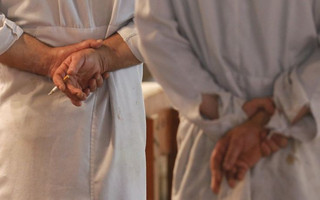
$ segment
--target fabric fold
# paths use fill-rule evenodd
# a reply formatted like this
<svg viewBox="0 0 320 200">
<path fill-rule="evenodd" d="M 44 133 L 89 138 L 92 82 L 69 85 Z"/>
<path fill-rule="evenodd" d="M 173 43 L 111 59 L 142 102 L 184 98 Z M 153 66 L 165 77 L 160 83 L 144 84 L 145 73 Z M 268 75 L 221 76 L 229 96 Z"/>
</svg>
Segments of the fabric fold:
<svg viewBox="0 0 320 200">
<path fill-rule="evenodd" d="M 2 54 L 9 49 L 16 40 L 18 40 L 23 33 L 23 30 L 13 22 L 6 18 L 4 14 L 0 13 L 0 39 L 1 43 L 0 48 L 0 55 Z"/>
<path fill-rule="evenodd" d="M 139 33 L 140 37 L 140 45 L 142 54 L 148 55 L 145 60 L 155 79 L 161 84 L 168 96 L 173 106 L 185 117 L 190 121 L 194 123 L 213 139 L 219 138 L 228 130 L 243 121 L 246 117 L 242 110 L 242 106 L 245 100 L 233 95 L 218 84 L 210 72 L 206 68 L 197 56 L 195 50 L 189 42 L 184 34 L 180 32 L 174 17 L 171 11 L 170 2 L 166 1 L 159 2 L 149 1 L 142 12 L 138 13 L 140 20 L 136 22 L 141 24 L 136 24 L 144 27 L 144 32 Z M 203 118 L 200 114 L 199 109 L 201 102 L 201 98 L 202 94 L 207 94 L 218 95 L 220 100 L 219 107 L 219 120 L 208 120 Z M 162 51 L 158 43 L 166 47 L 167 51 Z M 164 31 L 157 31 L 155 27 L 161 27 Z M 219 132 L 215 131 L 217 127 L 221 128 Z M 183 81 L 177 81 L 178 76 Z M 153 41 L 152 43 L 144 42 L 146 41 Z M 165 34 L 170 32 L 170 36 Z M 159 8 L 152 10 L 150 8 Z"/>
<path fill-rule="evenodd" d="M 319 106 L 320 108 L 320 88 L 319 90 L 320 81 L 319 77 L 320 71 L 319 65 L 320 65 L 320 49 L 315 49 L 309 57 L 302 64 L 298 65 L 290 71 L 282 74 L 275 83 L 274 88 L 274 100 L 278 110 L 271 119 L 267 126 L 269 128 L 274 132 L 281 133 L 289 137 L 292 137 L 301 141 L 307 141 L 319 137 L 320 115 Z M 295 124 L 291 124 L 300 111 L 304 106 L 310 107 L 311 115 L 309 115 L 300 120 L 301 122 Z M 303 127 L 312 131 L 301 131 L 298 133 L 293 130 L 298 130 Z M 306 119 L 309 119 L 308 123 Z"/>
<path fill-rule="evenodd" d="M 127 44 L 134 55 L 139 61 L 143 62 L 143 58 L 138 48 L 138 38 L 137 33 L 133 20 L 125 26 L 123 27 L 119 30 L 117 32 L 123 39 Z"/>
</svg>

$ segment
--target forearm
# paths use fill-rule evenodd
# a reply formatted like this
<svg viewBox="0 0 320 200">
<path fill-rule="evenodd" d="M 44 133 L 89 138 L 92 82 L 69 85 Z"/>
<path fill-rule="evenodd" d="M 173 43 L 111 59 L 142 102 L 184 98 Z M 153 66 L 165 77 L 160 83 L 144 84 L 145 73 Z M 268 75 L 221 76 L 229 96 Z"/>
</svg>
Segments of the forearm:
<svg viewBox="0 0 320 200">
<path fill-rule="evenodd" d="M 129 47 L 126 43 L 118 33 L 117 33 L 103 41 L 103 46 L 97 50 L 99 51 L 104 67 L 104 72 L 108 72 L 118 70 L 124 68 L 125 68 L 139 64 L 140 62 L 134 55 L 131 51 Z"/>
<path fill-rule="evenodd" d="M 33 73 L 41 75 L 48 75 L 49 70 L 49 66 L 48 62 L 49 54 L 50 47 L 49 47 L 33 37 L 27 34 L 23 34 L 7 51 L 0 56 L 0 62 L 8 66 L 13 67 L 17 69 Z"/>
</svg>

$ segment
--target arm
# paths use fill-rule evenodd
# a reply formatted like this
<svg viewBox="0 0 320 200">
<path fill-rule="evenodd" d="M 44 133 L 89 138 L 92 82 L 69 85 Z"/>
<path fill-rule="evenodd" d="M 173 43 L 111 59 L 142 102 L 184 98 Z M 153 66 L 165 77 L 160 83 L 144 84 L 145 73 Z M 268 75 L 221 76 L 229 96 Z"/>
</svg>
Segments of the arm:
<svg viewBox="0 0 320 200">
<path fill-rule="evenodd" d="M 21 70 L 30 72 L 34 72 L 38 74 L 47 75 L 48 73 L 48 69 L 46 69 L 47 63 L 45 63 L 45 58 L 46 52 L 49 48 L 34 38 L 26 34 L 23 34 L 23 30 L 13 22 L 6 18 L 4 14 L 0 13 L 0 37 L 1 41 L 0 48 L 0 62 L 9 66 L 13 66 Z"/>
<path fill-rule="evenodd" d="M 319 110 L 320 92 L 319 88 L 320 84 L 319 77 L 320 72 L 319 68 L 320 62 L 320 49 L 318 43 L 317 46 L 309 57 L 302 63 L 298 65 L 292 70 L 289 72 L 284 73 L 276 80 L 274 87 L 274 99 L 277 109 L 277 111 L 268 124 L 267 127 L 274 131 L 280 132 L 288 137 L 292 137 L 298 140 L 303 141 L 311 140 L 319 136 L 318 129 L 317 131 L 320 121 L 320 114 Z M 311 118 L 313 118 L 312 122 L 316 122 L 311 124 L 307 122 L 307 118 L 309 122 Z"/>
<path fill-rule="evenodd" d="M 102 47 L 98 49 L 98 51 L 103 61 L 105 67 L 103 72 L 109 72 L 125 68 L 136 65 L 140 63 L 142 63 L 136 57 L 131 50 L 128 45 L 121 36 L 121 35 L 117 33 L 104 40 L 103 45 Z"/>
<path fill-rule="evenodd" d="M 74 52 L 82 49 L 91 47 L 96 48 L 101 46 L 101 42 L 94 40 L 89 40 L 76 44 L 63 47 L 59 47 L 55 48 L 49 46 L 45 44 L 33 37 L 27 34 L 23 33 L 23 30 L 12 21 L 8 20 L 1 12 L 0 15 L 0 62 L 10 67 L 13 67 L 17 69 L 37 74 L 47 76 L 51 76 L 55 70 L 67 56 Z"/>
<path fill-rule="evenodd" d="M 276 82 L 274 88 L 274 97 L 277 110 L 273 116 L 270 115 L 271 121 L 263 120 L 262 114 L 256 115 L 251 119 L 243 124 L 229 131 L 225 137 L 219 140 L 213 152 L 211 160 L 212 182 L 212 188 L 215 193 L 218 193 L 222 178 L 222 172 L 224 171 L 230 186 L 234 186 L 236 179 L 241 180 L 246 172 L 261 158 L 262 151 L 268 146 L 272 151 L 276 151 L 281 147 L 285 146 L 286 142 L 283 138 L 274 137 L 273 140 L 267 140 L 263 141 L 257 137 L 256 131 L 258 126 L 262 131 L 265 124 L 269 128 L 273 128 L 273 131 L 303 141 L 309 140 L 315 138 L 312 134 L 316 133 L 313 126 L 315 121 L 317 122 L 318 111 L 319 105 L 315 106 L 320 101 L 317 97 L 319 85 L 318 74 L 320 73 L 319 69 L 320 61 L 320 52 L 317 48 L 306 61 L 299 65 L 289 72 L 283 73 Z M 311 118 L 310 113 L 314 115 L 314 121 Z M 276 140 L 280 142 L 278 146 L 275 145 Z M 234 167 L 238 170 L 234 175 Z M 247 144 L 245 149 L 243 144 Z M 246 127 L 251 129 L 244 129 Z"/>
<path fill-rule="evenodd" d="M 320 97 L 320 92 L 319 88 L 320 84 L 319 80 L 320 69 L 319 71 L 320 59 L 320 0 L 315 0 L 313 8 L 314 12 L 315 26 L 317 32 L 317 36 L 314 40 L 314 48 L 309 57 L 305 59 L 302 63 L 298 63 L 290 72 L 283 73 L 277 80 L 274 87 L 274 100 L 278 109 L 278 110 L 272 118 L 267 126 L 274 131 L 281 132 L 285 135 L 301 141 L 308 141 L 319 137 L 320 113 L 319 107 Z"/>
<path fill-rule="evenodd" d="M 49 75 L 49 68 L 46 66 L 49 66 L 49 61 L 47 52 L 50 50 L 50 47 L 46 46 L 36 39 L 27 34 L 23 34 L 19 39 L 15 41 L 9 49 L 0 56 L 0 62 L 9 66 L 13 66 L 18 69 L 34 73 L 41 75 Z"/>
<path fill-rule="evenodd" d="M 100 46 L 100 42 L 95 40 L 89 40 L 76 44 L 63 47 L 58 47 L 56 48 L 50 47 L 31 36 L 27 34 L 22 34 L 22 36 L 12 44 L 12 46 L 0 56 L 0 62 L 11 67 L 21 70 L 41 75 L 47 76 L 51 76 L 56 69 L 66 57 L 72 53 L 81 49 Z"/>
<path fill-rule="evenodd" d="M 136 11 L 136 22 L 140 38 L 140 42 L 141 52 L 155 79 L 161 84 L 171 101 L 173 105 L 179 112 L 197 125 L 214 138 L 218 137 L 234 126 L 244 121 L 247 117 L 241 108 L 246 100 L 238 97 L 225 90 L 216 83 L 213 76 L 206 71 L 195 53 L 193 48 L 187 38 L 182 35 L 178 29 L 178 25 L 174 15 L 173 6 L 173 2 L 168 0 L 158 1 L 142 0 L 137 2 Z M 213 110 L 212 117 L 206 117 L 217 120 L 204 119 L 200 113 L 203 102 L 207 102 L 204 95 L 211 95 L 210 100 L 217 96 L 216 100 L 211 101 L 210 107 L 217 106 Z M 220 132 L 213 131 L 219 126 Z M 201 112 L 205 115 L 209 115 L 208 114 Z"/>
</svg>

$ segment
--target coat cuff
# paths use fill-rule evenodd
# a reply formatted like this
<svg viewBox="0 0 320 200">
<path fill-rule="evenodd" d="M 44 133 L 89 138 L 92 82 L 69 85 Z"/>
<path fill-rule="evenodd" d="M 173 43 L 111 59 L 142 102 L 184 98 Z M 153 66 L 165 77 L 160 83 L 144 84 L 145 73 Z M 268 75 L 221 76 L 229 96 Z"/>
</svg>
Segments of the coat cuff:
<svg viewBox="0 0 320 200">
<path fill-rule="evenodd" d="M 268 125 L 269 128 L 276 132 L 282 133 L 289 137 L 292 137 L 304 141 L 319 137 L 320 115 L 319 106 L 320 108 L 320 88 L 319 90 L 320 83 L 319 76 L 320 72 L 319 68 L 320 60 L 320 49 L 315 49 L 306 61 L 299 66 L 294 67 L 291 71 L 281 75 L 276 81 L 274 91 L 274 101 L 276 105 L 277 111 L 270 121 Z M 309 106 L 312 114 L 302 118 L 303 123 L 292 124 L 293 121 L 304 106 Z M 296 129 L 300 126 L 298 134 L 293 131 L 287 131 L 290 130 Z M 305 119 L 313 123 L 310 125 Z M 301 126 L 308 123 L 308 126 Z"/>
<path fill-rule="evenodd" d="M 307 142 L 315 138 L 317 134 L 317 128 L 316 123 L 313 117 L 309 115 L 310 116 L 306 116 L 292 126 L 284 115 L 278 111 L 277 110 L 266 126 L 266 128 L 270 129 L 270 134 L 275 134 L 275 133 L 283 135 L 290 138 L 293 138 L 302 142 Z"/>
<path fill-rule="evenodd" d="M 117 32 L 127 44 L 129 47 L 131 51 L 134 55 L 139 61 L 143 62 L 143 58 L 138 48 L 138 37 L 136 29 L 134 24 L 133 21 L 127 25 L 123 27 L 119 30 Z"/>
<path fill-rule="evenodd" d="M 2 14 L 1 16 L 0 14 L 0 42 L 1 40 L 0 47 L 0 55 L 7 51 L 13 44 L 16 40 L 18 40 L 23 33 L 23 30 L 13 22 L 9 20 Z"/>
<path fill-rule="evenodd" d="M 309 100 L 304 88 L 301 83 L 297 73 L 295 69 L 292 72 L 284 74 L 278 78 L 275 84 L 274 95 L 274 101 L 278 110 L 284 113 L 285 116 L 291 123 L 303 107 L 309 104 Z"/>
<path fill-rule="evenodd" d="M 245 112 L 244 112 L 242 108 L 245 100 L 236 97 L 226 92 L 220 92 L 216 93 L 219 97 L 219 103 L 218 107 L 219 113 L 219 118 L 214 120 L 206 119 L 201 115 L 199 110 L 201 99 L 194 103 L 195 104 L 194 108 L 193 113 L 186 113 L 187 118 L 191 121 L 195 123 L 198 127 L 202 129 L 203 131 L 211 140 L 216 141 L 224 135 L 228 131 L 234 127 L 242 123 L 247 120 L 247 116 Z M 190 116 L 194 116 L 191 119 Z"/>
</svg>

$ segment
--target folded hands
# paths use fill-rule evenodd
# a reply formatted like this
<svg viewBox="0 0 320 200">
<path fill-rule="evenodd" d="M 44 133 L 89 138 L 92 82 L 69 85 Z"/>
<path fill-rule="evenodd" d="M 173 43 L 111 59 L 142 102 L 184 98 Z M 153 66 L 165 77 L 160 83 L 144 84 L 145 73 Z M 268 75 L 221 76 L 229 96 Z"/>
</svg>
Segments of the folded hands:
<svg viewBox="0 0 320 200">
<path fill-rule="evenodd" d="M 217 143 L 212 153 L 210 162 L 212 178 L 211 187 L 215 194 L 219 192 L 221 181 L 225 176 L 230 187 L 234 187 L 238 181 L 242 180 L 247 172 L 251 168 L 264 156 L 268 156 L 286 146 L 287 142 L 287 138 L 279 134 L 268 136 L 268 130 L 264 127 L 273 113 L 275 108 L 270 98 L 259 98 L 248 101 L 244 104 L 243 109 L 248 116 L 248 120 L 227 132 Z M 74 105 L 81 106 L 81 102 L 85 100 L 91 92 L 102 86 L 104 79 L 108 78 L 108 65 L 102 57 L 101 50 L 103 47 L 102 41 L 92 40 L 88 40 L 81 43 L 64 47 L 54 48 L 51 67 L 48 73 L 60 90 L 66 94 Z M 62 81 L 65 75 L 71 76 L 66 82 Z M 214 119 L 218 113 L 212 116 L 204 112 L 204 114 Z M 217 109 L 213 109 L 215 113 Z"/>
<path fill-rule="evenodd" d="M 247 102 L 244 104 L 243 109 L 248 115 L 248 120 L 238 126 L 235 127 L 226 133 L 217 143 L 212 153 L 210 162 L 212 178 L 211 187 L 214 193 L 219 193 L 221 182 L 224 176 L 227 179 L 229 186 L 233 188 L 236 185 L 237 181 L 243 180 L 247 171 L 251 168 L 264 156 L 268 156 L 286 146 L 287 142 L 287 138 L 279 134 L 268 135 L 268 130 L 264 127 L 273 113 L 275 108 L 274 108 L 271 98 L 258 98 Z"/>
<path fill-rule="evenodd" d="M 54 64 L 52 64 L 49 73 L 55 84 L 58 88 L 68 96 L 73 104 L 77 106 L 81 106 L 82 102 L 87 98 L 90 92 L 94 92 L 97 88 L 102 86 L 104 79 L 108 78 L 109 74 L 108 74 L 106 65 L 107 65 L 101 57 L 102 56 L 100 51 L 103 47 L 102 41 L 98 40 L 87 40 L 80 43 L 63 47 L 54 48 L 53 52 L 54 52 L 53 56 Z M 68 74 L 70 78 L 65 81 L 62 79 Z"/>
</svg>

